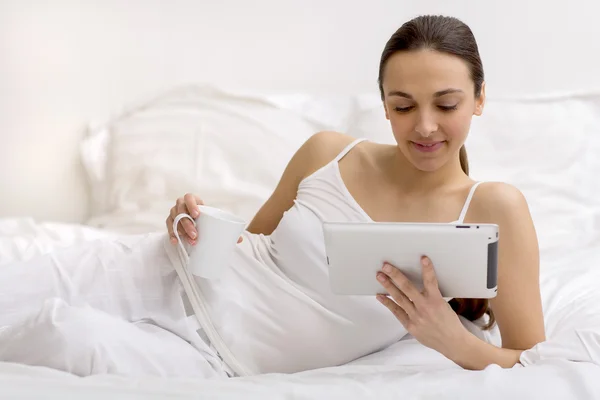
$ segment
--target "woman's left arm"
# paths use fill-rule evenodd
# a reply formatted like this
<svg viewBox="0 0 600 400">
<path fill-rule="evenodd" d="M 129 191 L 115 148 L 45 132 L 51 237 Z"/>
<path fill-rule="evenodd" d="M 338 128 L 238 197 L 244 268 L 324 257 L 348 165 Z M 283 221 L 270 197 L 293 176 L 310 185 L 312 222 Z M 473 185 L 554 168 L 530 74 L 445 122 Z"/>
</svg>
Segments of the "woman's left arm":
<svg viewBox="0 0 600 400">
<path fill-rule="evenodd" d="M 390 309 L 413 336 L 423 344 L 436 350 L 465 369 L 482 369 L 491 364 L 496 364 L 508 368 L 518 363 L 522 351 L 528 349 L 545 340 L 544 324 L 539 283 L 539 251 L 536 234 L 527 203 L 522 193 L 512 186 L 500 183 L 486 183 L 478 189 L 477 202 L 473 201 L 471 213 L 477 222 L 498 224 L 500 233 L 498 269 L 498 294 L 490 301 L 502 338 L 502 349 L 485 342 L 466 330 L 456 315 L 440 295 L 433 267 L 428 259 L 424 257 L 423 272 L 425 287 L 423 293 L 416 290 L 410 281 L 396 268 L 385 268 L 377 277 L 392 296 L 378 296 L 379 300 Z"/>
<path fill-rule="evenodd" d="M 490 304 L 496 318 L 501 335 L 503 352 L 495 348 L 484 349 L 491 345 L 486 343 L 477 345 L 474 349 L 482 349 L 482 353 L 477 352 L 472 356 L 476 366 L 486 364 L 485 356 L 489 353 L 490 361 L 503 360 L 511 353 L 516 364 L 521 351 L 529 349 L 546 339 L 540 290 L 539 269 L 539 249 L 537 237 L 526 199 L 520 191 L 511 185 L 500 183 L 487 183 L 480 186 L 477 204 L 474 210 L 479 216 L 473 215 L 479 220 L 499 224 L 500 236 L 498 262 L 498 292 L 496 297 L 490 300 Z"/>
</svg>

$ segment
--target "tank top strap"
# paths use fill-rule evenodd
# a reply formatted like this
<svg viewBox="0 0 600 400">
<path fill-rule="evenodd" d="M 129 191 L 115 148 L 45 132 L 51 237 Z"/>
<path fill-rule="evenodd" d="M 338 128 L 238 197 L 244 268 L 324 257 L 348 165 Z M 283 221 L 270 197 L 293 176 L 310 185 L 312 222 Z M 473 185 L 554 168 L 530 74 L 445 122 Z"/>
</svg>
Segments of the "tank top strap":
<svg viewBox="0 0 600 400">
<path fill-rule="evenodd" d="M 478 186 L 482 183 L 484 183 L 482 181 L 478 181 L 472 186 L 467 197 L 462 209 L 459 217 L 457 221 L 457 223 L 463 223 L 475 191 Z"/>
<path fill-rule="evenodd" d="M 361 142 L 365 141 L 367 139 L 365 138 L 360 138 L 353 141 L 349 144 L 338 154 L 334 160 L 334 162 L 338 162 L 354 147 Z"/>
</svg>

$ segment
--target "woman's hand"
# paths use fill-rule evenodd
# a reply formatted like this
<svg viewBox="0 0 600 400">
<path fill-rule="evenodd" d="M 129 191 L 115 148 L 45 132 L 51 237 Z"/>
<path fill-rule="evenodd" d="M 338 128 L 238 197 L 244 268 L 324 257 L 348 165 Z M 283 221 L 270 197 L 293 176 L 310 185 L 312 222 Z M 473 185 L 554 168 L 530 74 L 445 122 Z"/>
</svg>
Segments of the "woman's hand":
<svg viewBox="0 0 600 400">
<path fill-rule="evenodd" d="M 402 272 L 390 264 L 384 264 L 383 271 L 377 274 L 377 279 L 388 292 L 390 296 L 378 295 L 377 299 L 391 311 L 410 334 L 414 336 L 420 343 L 437 351 L 449 358 L 453 350 L 462 346 L 469 333 L 463 325 L 457 315 L 440 293 L 437 280 L 432 263 L 426 256 L 421 258 L 424 291 L 420 292 Z"/>
<path fill-rule="evenodd" d="M 189 215 L 195 220 L 199 215 L 198 205 L 202 205 L 204 204 L 202 200 L 199 196 L 188 193 L 182 197 L 177 199 L 175 206 L 170 209 L 170 213 L 166 220 L 166 223 L 170 238 L 172 244 L 177 244 L 177 239 L 175 233 L 173 230 L 173 222 L 177 215 L 184 213 Z M 182 241 L 187 240 L 190 245 L 195 245 L 197 241 L 198 233 L 193 223 L 188 218 L 183 218 L 177 226 L 179 235 Z"/>
<path fill-rule="evenodd" d="M 188 193 L 181 198 L 177 199 L 175 206 L 171 208 L 169 215 L 166 220 L 166 223 L 170 238 L 171 244 L 177 244 L 177 238 L 173 229 L 173 223 L 177 215 L 182 214 L 188 214 L 195 220 L 200 214 L 198 206 L 205 204 L 199 196 Z M 182 241 L 187 240 L 189 244 L 194 245 L 197 243 L 198 237 L 198 233 L 193 223 L 188 218 L 183 218 L 178 225 L 177 228 L 179 235 Z M 239 237 L 238 243 L 242 242 L 242 237 Z"/>
</svg>

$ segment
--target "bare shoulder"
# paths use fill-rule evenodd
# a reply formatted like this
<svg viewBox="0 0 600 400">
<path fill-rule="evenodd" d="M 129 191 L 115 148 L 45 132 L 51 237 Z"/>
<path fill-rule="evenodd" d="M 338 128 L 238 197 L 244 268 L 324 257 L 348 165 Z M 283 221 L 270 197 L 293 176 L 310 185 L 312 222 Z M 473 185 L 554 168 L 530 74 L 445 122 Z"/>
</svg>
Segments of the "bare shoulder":
<svg viewBox="0 0 600 400">
<path fill-rule="evenodd" d="M 306 176 L 311 174 L 331 161 L 343 151 L 345 147 L 357 139 L 357 138 L 337 132 L 331 131 L 326 131 L 317 133 L 307 140 L 301 151 L 304 164 L 308 166 Z M 343 160 L 343 169 L 353 174 L 353 171 L 383 168 L 387 168 L 385 161 L 394 157 L 397 151 L 396 146 L 374 142 L 369 140 L 365 140 L 356 146 Z"/>
<path fill-rule="evenodd" d="M 316 133 L 306 140 L 294 154 L 285 169 L 276 187 L 271 195 L 259 210 L 248 226 L 247 230 L 252 233 L 268 234 L 272 233 L 279 223 L 284 214 L 293 204 L 299 186 L 302 180 L 333 160 L 345 147 L 355 139 L 350 136 L 335 132 L 326 131 Z"/>
<path fill-rule="evenodd" d="M 469 218 L 483 223 L 496 223 L 505 222 L 518 219 L 525 217 L 526 221 L 530 219 L 529 207 L 526 199 L 523 193 L 517 188 L 510 184 L 502 182 L 483 182 L 477 189 L 469 209 Z"/>
<path fill-rule="evenodd" d="M 307 176 L 311 174 L 333 160 L 344 148 L 357 138 L 338 132 L 332 131 L 321 131 L 311 136 L 300 148 L 295 156 L 304 167 L 303 175 Z"/>
</svg>

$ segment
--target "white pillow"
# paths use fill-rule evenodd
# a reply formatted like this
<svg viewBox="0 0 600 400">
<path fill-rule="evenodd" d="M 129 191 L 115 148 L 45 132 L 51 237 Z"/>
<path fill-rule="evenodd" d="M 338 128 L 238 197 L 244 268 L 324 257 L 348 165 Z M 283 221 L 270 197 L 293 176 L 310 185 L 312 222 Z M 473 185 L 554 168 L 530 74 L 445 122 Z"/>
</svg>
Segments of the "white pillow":
<svg viewBox="0 0 600 400">
<path fill-rule="evenodd" d="M 327 127 L 318 121 L 306 118 L 300 113 L 285 109 L 264 98 L 232 94 L 209 87 L 192 86 L 174 91 L 119 118 L 87 139 L 83 147 L 83 158 L 89 175 L 94 201 L 91 225 L 123 231 L 134 232 L 164 229 L 164 220 L 177 198 L 188 192 L 197 193 L 208 204 L 228 210 L 250 220 L 275 187 L 288 161 L 300 145 L 312 134 Z"/>
<path fill-rule="evenodd" d="M 482 116 L 474 118 L 466 145 L 469 158 L 471 174 L 475 180 L 502 181 L 510 183 L 522 190 L 528 200 L 545 255 L 586 246 L 600 239 L 600 179 L 596 178 L 600 170 L 600 93 L 582 96 L 503 100 L 488 100 Z M 348 132 L 354 136 L 367 138 L 382 143 L 395 143 L 391 129 L 379 97 L 374 95 L 360 97 L 359 108 Z"/>
<path fill-rule="evenodd" d="M 545 256 L 562 253 L 567 250 L 585 247 L 600 240 L 600 179 L 596 178 L 600 171 L 600 96 L 514 101 L 493 101 L 488 103 L 483 116 L 474 120 L 467 145 L 473 174 L 476 179 L 507 181 L 521 189 L 527 198 Z"/>
<path fill-rule="evenodd" d="M 365 94 L 355 96 L 356 108 L 353 113 L 353 117 L 349 123 L 348 134 L 358 138 L 366 138 L 371 141 L 387 144 L 396 144 L 396 142 L 391 129 L 390 122 L 386 119 L 384 107 L 379 95 L 375 94 Z"/>
</svg>

